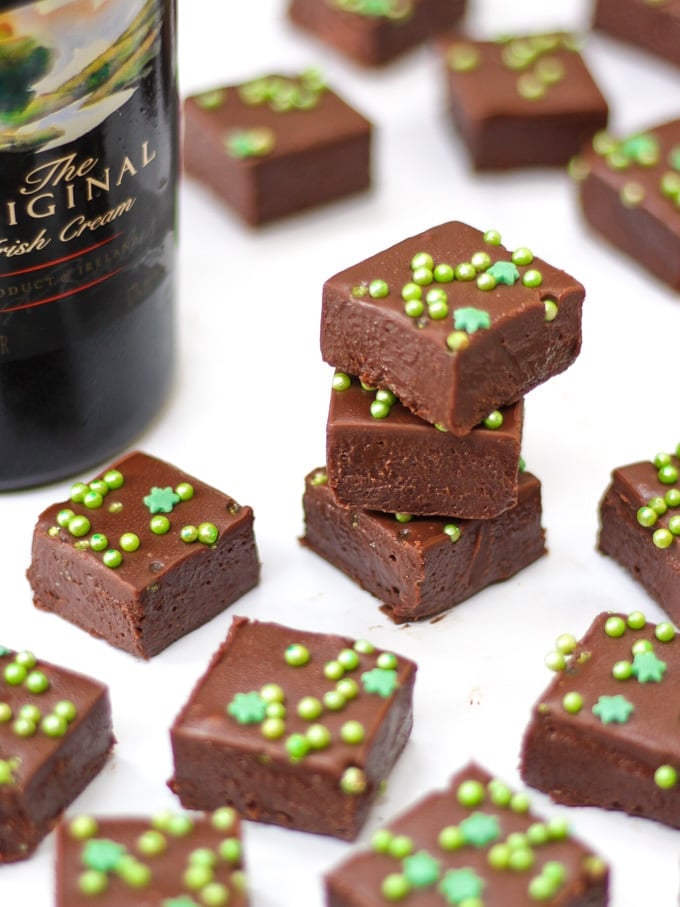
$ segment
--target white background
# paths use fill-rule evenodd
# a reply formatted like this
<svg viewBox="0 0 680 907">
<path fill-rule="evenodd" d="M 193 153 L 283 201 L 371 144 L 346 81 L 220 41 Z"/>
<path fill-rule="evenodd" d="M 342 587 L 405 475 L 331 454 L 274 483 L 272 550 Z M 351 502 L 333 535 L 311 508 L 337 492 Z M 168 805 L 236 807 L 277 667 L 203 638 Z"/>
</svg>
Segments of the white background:
<svg viewBox="0 0 680 907">
<path fill-rule="evenodd" d="M 138 445 L 217 486 L 255 509 L 262 583 L 230 610 L 146 664 L 112 648 L 63 621 L 34 610 L 26 577 L 33 523 L 43 506 L 66 497 L 71 483 L 0 497 L 3 594 L 2 643 L 98 677 L 110 684 L 118 746 L 106 768 L 69 812 L 150 813 L 178 805 L 164 783 L 172 772 L 167 727 L 226 633 L 233 613 L 364 638 L 418 660 L 414 733 L 361 837 L 364 843 L 376 828 L 473 758 L 518 785 L 518 751 L 531 706 L 550 678 L 542 658 L 560 632 L 583 633 L 597 611 L 642 609 L 654 621 L 664 614 L 622 570 L 596 552 L 597 506 L 612 468 L 672 448 L 680 441 L 677 381 L 680 299 L 589 231 L 579 215 L 574 188 L 564 173 L 543 171 L 479 177 L 471 172 L 462 146 L 445 118 L 442 72 L 431 50 L 424 47 L 380 72 L 364 71 L 288 25 L 281 0 L 180 0 L 180 86 L 183 94 L 272 72 L 322 65 L 332 85 L 375 122 L 373 191 L 255 232 L 244 227 L 206 191 L 188 182 L 181 187 L 180 368 L 173 397 Z M 542 479 L 549 555 L 510 581 L 484 591 L 437 622 L 396 628 L 381 615 L 377 601 L 301 546 L 303 476 L 323 461 L 331 369 L 321 362 L 318 339 L 321 285 L 326 277 L 382 248 L 449 218 L 500 231 L 508 248 L 524 245 L 586 284 L 583 352 L 571 369 L 527 396 L 523 453 L 529 468 Z M 680 832 L 618 814 L 576 809 L 566 811 L 581 836 L 612 862 L 612 907 L 669 907 L 678 903 Z M 347 843 L 248 823 L 246 837 L 249 876 L 254 907 L 321 907 L 321 875 L 352 850 Z M 679 115 L 680 70 L 596 34 L 586 47 L 586 59 L 610 102 L 612 128 L 625 134 Z M 465 24 L 476 35 L 588 26 L 590 4 L 573 0 L 476 0 Z M 51 835 L 29 862 L 0 869 L 0 903 L 52 904 L 53 840 Z M 564 812 L 536 793 L 534 806 L 545 813 Z"/>
</svg>

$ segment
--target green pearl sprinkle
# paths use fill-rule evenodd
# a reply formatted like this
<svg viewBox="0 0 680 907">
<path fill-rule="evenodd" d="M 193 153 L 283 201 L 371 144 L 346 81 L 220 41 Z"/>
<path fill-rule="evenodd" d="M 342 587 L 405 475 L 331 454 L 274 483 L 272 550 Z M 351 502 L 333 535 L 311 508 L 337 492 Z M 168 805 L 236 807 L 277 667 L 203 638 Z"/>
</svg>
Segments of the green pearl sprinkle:
<svg viewBox="0 0 680 907">
<path fill-rule="evenodd" d="M 525 287 L 536 288 L 542 284 L 542 276 L 539 270 L 533 269 L 529 269 L 524 274 L 522 278 L 522 282 Z"/>
<path fill-rule="evenodd" d="M 190 501 L 194 496 L 194 490 L 192 485 L 187 482 L 183 482 L 176 485 L 175 492 L 182 502 Z"/>
<path fill-rule="evenodd" d="M 471 263 L 463 262 L 456 266 L 454 272 L 456 280 L 464 282 L 474 280 L 477 275 L 477 271 Z"/>
<path fill-rule="evenodd" d="M 647 528 L 651 527 L 656 522 L 658 515 L 654 509 L 648 506 L 641 506 L 637 512 L 637 520 L 640 525 Z"/>
<path fill-rule="evenodd" d="M 166 515 L 158 514 L 151 518 L 149 526 L 152 533 L 156 535 L 164 535 L 170 530 L 170 521 Z"/>
<path fill-rule="evenodd" d="M 384 670 L 395 670 L 398 665 L 398 660 L 395 654 L 390 652 L 383 652 L 377 657 L 376 661 L 377 667 Z"/>
<path fill-rule="evenodd" d="M 490 291 L 496 288 L 497 282 L 493 275 L 488 273 L 481 273 L 476 280 L 476 284 L 479 290 L 484 291 Z"/>
<path fill-rule="evenodd" d="M 453 352 L 458 352 L 467 348 L 470 343 L 469 337 L 465 331 L 454 331 L 447 336 L 446 343 L 448 348 Z"/>
<path fill-rule="evenodd" d="M 219 532 L 215 524 L 208 522 L 203 522 L 197 527 L 198 535 L 198 540 L 202 543 L 208 545 L 213 545 L 217 540 Z"/>
<path fill-rule="evenodd" d="M 475 780 L 466 780 L 461 783 L 457 789 L 456 796 L 459 803 L 467 808 L 478 806 L 484 801 L 485 794 L 484 787 L 481 783 Z"/>
<path fill-rule="evenodd" d="M 36 670 L 29 673 L 26 678 L 25 683 L 26 688 L 33 694 L 40 694 L 46 692 L 50 687 L 50 681 L 44 672 Z"/>
<path fill-rule="evenodd" d="M 188 544 L 195 543 L 198 539 L 198 530 L 196 526 L 192 525 L 187 525 L 182 527 L 180 531 L 180 537 L 182 541 Z"/>
<path fill-rule="evenodd" d="M 514 264 L 518 266 L 526 266 L 532 263 L 534 256 L 530 249 L 526 247 L 518 247 L 512 254 L 511 259 Z"/>
<path fill-rule="evenodd" d="M 675 536 L 680 535 L 680 515 L 677 514 L 669 518 L 668 524 L 668 528 L 671 533 Z"/>
<path fill-rule="evenodd" d="M 236 810 L 231 807 L 220 807 L 213 812 L 210 820 L 213 827 L 220 831 L 226 832 L 231 830 L 234 826 L 237 817 Z"/>
<path fill-rule="evenodd" d="M 630 661 L 622 660 L 615 663 L 612 668 L 612 675 L 615 679 L 623 681 L 629 679 L 632 675 L 632 665 Z"/>
<path fill-rule="evenodd" d="M 17 686 L 23 683 L 27 675 L 27 672 L 25 667 L 19 663 L 13 662 L 6 666 L 3 676 L 6 682 L 13 686 Z"/>
<path fill-rule="evenodd" d="M 85 483 L 79 482 L 72 485 L 70 497 L 73 502 L 78 503 L 82 503 L 83 499 L 85 495 L 89 491 L 89 487 Z"/>
<path fill-rule="evenodd" d="M 284 720 L 280 717 L 268 717 L 260 724 L 260 732 L 265 739 L 273 740 L 278 739 L 283 736 L 286 730 L 286 725 Z"/>
<path fill-rule="evenodd" d="M 377 853 L 388 853 L 393 834 L 387 829 L 378 829 L 371 838 L 370 846 L 373 851 Z"/>
<path fill-rule="evenodd" d="M 556 640 L 555 645 L 558 652 L 567 655 L 573 653 L 577 646 L 577 642 L 576 638 L 573 634 L 563 633 Z"/>
<path fill-rule="evenodd" d="M 36 730 L 36 723 L 26 718 L 17 718 L 14 722 L 12 727 L 15 734 L 20 737 L 29 737 L 35 734 Z"/>
<path fill-rule="evenodd" d="M 562 701 L 562 704 L 565 711 L 570 714 L 578 714 L 583 707 L 583 698 L 579 692 L 572 691 L 565 694 Z"/>
<path fill-rule="evenodd" d="M 456 850 L 463 846 L 466 842 L 464 834 L 458 826 L 445 826 L 440 832 L 438 836 L 438 843 L 441 848 L 446 851 L 451 851 Z"/>
<path fill-rule="evenodd" d="M 445 263 L 441 263 L 434 268 L 433 275 L 436 281 L 443 283 L 448 283 L 454 280 L 454 270 L 450 264 Z"/>
<path fill-rule="evenodd" d="M 332 711 L 340 711 L 346 706 L 346 699 L 338 689 L 334 690 L 331 690 L 325 693 L 323 697 L 323 702 L 325 707 Z"/>
<path fill-rule="evenodd" d="M 86 870 L 79 875 L 77 884 L 79 891 L 86 895 L 97 895 L 103 893 L 108 888 L 108 879 L 106 873 L 96 870 Z"/>
<path fill-rule="evenodd" d="M 70 534 L 78 538 L 85 536 L 90 532 L 91 524 L 89 520 L 86 516 L 76 515 L 68 522 L 67 528 Z"/>
<path fill-rule="evenodd" d="M 413 282 L 409 282 L 402 287 L 401 294 L 403 301 L 409 301 L 420 300 L 422 297 L 422 287 Z"/>
<path fill-rule="evenodd" d="M 49 714 L 40 723 L 40 730 L 46 735 L 53 738 L 61 737 L 65 735 L 68 729 L 68 724 L 65 719 L 55 714 Z"/>
<path fill-rule="evenodd" d="M 501 235 L 499 231 L 491 229 L 485 232 L 483 237 L 483 241 L 491 245 L 501 245 Z"/>
<path fill-rule="evenodd" d="M 90 490 L 84 495 L 82 503 L 89 509 L 98 509 L 102 507 L 104 500 L 103 496 L 99 492 Z"/>
<path fill-rule="evenodd" d="M 389 415 L 391 407 L 387 402 L 379 400 L 374 400 L 370 406 L 370 413 L 373 419 L 383 419 L 388 417 Z"/>
<path fill-rule="evenodd" d="M 412 270 L 414 271 L 421 268 L 425 268 L 429 270 L 432 270 L 434 266 L 434 262 L 432 257 L 429 253 L 423 252 L 419 252 L 414 255 L 410 264 Z"/>
<path fill-rule="evenodd" d="M 68 722 L 72 721 L 76 717 L 77 711 L 75 704 L 69 700 L 62 700 L 57 702 L 53 708 L 53 712 Z"/>
<path fill-rule="evenodd" d="M 218 860 L 216 853 L 209 848 L 205 847 L 199 847 L 190 852 L 188 856 L 188 860 L 190 864 L 214 867 Z"/>
<path fill-rule="evenodd" d="M 364 741 L 365 735 L 365 730 L 363 726 L 359 721 L 353 720 L 348 720 L 340 727 L 340 736 L 343 741 L 344 742 L 351 745 L 357 745 Z"/>
<path fill-rule="evenodd" d="M 66 508 L 59 511 L 56 517 L 56 521 L 59 526 L 63 528 L 67 528 L 70 521 L 75 515 L 74 511 L 70 509 Z"/>
<path fill-rule="evenodd" d="M 675 507 L 680 507 L 680 489 L 674 488 L 667 490 L 664 496 L 664 500 L 668 507 L 677 508 Z"/>
<path fill-rule="evenodd" d="M 366 790 L 367 784 L 367 780 L 365 774 L 360 768 L 354 767 L 349 767 L 344 771 L 340 781 L 340 787 L 343 793 L 351 795 L 360 795 Z"/>
<path fill-rule="evenodd" d="M 623 636 L 626 630 L 626 622 L 621 618 L 617 616 L 612 616 L 607 619 L 604 626 L 604 633 L 610 637 L 615 638 Z"/>
<path fill-rule="evenodd" d="M 273 683 L 267 683 L 260 690 L 260 696 L 268 703 L 282 703 L 285 699 L 285 695 L 284 691 L 280 685 Z"/>
<path fill-rule="evenodd" d="M 224 884 L 212 881 L 203 887 L 200 894 L 201 899 L 205 907 L 222 907 L 228 903 L 230 897 L 228 888 Z"/>
<path fill-rule="evenodd" d="M 654 772 L 654 780 L 656 785 L 662 789 L 670 789 L 676 787 L 678 780 L 678 774 L 675 768 L 669 765 L 662 765 Z"/>
<path fill-rule="evenodd" d="M 513 794 L 509 806 L 512 811 L 520 814 L 528 812 L 530 804 L 529 797 L 524 793 L 521 792 Z"/>
<path fill-rule="evenodd" d="M 489 429 L 496 430 L 502 427 L 504 421 L 502 413 L 498 410 L 493 410 L 484 420 L 484 426 Z"/>
<path fill-rule="evenodd" d="M 297 706 L 297 714 L 304 720 L 309 721 L 313 721 L 320 716 L 323 710 L 323 706 L 320 700 L 312 696 L 306 696 L 301 699 Z"/>
<path fill-rule="evenodd" d="M 425 309 L 424 303 L 418 299 L 414 299 L 406 302 L 404 306 L 404 311 L 407 316 L 413 318 L 419 318 L 423 313 Z"/>
<path fill-rule="evenodd" d="M 483 251 L 478 251 L 473 253 L 470 259 L 470 264 L 478 271 L 486 271 L 491 265 L 491 259 L 487 252 Z"/>
<path fill-rule="evenodd" d="M 336 685 L 336 691 L 342 695 L 346 700 L 350 700 L 356 698 L 359 692 L 359 687 L 356 681 L 348 677 L 338 681 Z"/>
<path fill-rule="evenodd" d="M 13 714 L 11 706 L 5 702 L 0 702 L 0 724 L 4 724 L 11 720 Z"/>
<path fill-rule="evenodd" d="M 373 298 L 385 298 L 389 293 L 389 287 L 386 281 L 379 279 L 377 279 L 370 282 L 369 287 L 369 295 Z"/>
<path fill-rule="evenodd" d="M 130 532 L 126 532 L 119 538 L 119 544 L 123 551 L 130 553 L 136 551 L 140 546 L 140 538 L 134 533 Z"/>
<path fill-rule="evenodd" d="M 639 610 L 630 613 L 627 618 L 627 624 L 631 629 L 640 630 L 646 626 L 646 616 Z"/>
<path fill-rule="evenodd" d="M 92 550 L 97 552 L 105 550 L 110 545 L 107 536 L 102 533 L 94 533 L 90 539 L 90 546 Z"/>
<path fill-rule="evenodd" d="M 548 323 L 554 321 L 558 313 L 558 307 L 556 301 L 550 298 L 546 298 L 544 301 L 544 321 Z"/>
<path fill-rule="evenodd" d="M 655 635 L 658 640 L 662 642 L 670 642 L 676 637 L 675 629 L 671 623 L 667 622 L 660 622 L 655 629 Z"/>
<path fill-rule="evenodd" d="M 550 651 L 545 657 L 545 665 L 552 671 L 558 672 L 564 670 L 566 666 L 566 659 L 563 653 L 558 651 Z"/>
<path fill-rule="evenodd" d="M 106 472 L 103 477 L 103 480 L 109 488 L 114 490 L 120 488 L 124 483 L 124 476 L 119 470 L 111 469 Z"/>
<path fill-rule="evenodd" d="M 98 830 L 98 823 L 93 817 L 86 815 L 81 815 L 73 818 L 68 825 L 68 831 L 71 837 L 77 840 L 85 840 L 95 836 Z"/>
<path fill-rule="evenodd" d="M 413 271 L 412 278 L 413 278 L 413 282 L 421 286 L 427 286 L 433 282 L 433 273 L 431 269 L 423 267 L 420 267 Z"/>
<path fill-rule="evenodd" d="M 651 652 L 653 651 L 653 644 L 650 640 L 644 639 L 639 639 L 632 645 L 631 650 L 633 655 L 640 653 Z"/>
<path fill-rule="evenodd" d="M 359 639 L 354 642 L 353 646 L 354 650 L 360 654 L 368 655 L 373 654 L 375 650 L 375 646 L 371 642 L 366 640 Z"/>
<path fill-rule="evenodd" d="M 214 880 L 214 873 L 211 867 L 198 864 L 191 864 L 185 871 L 183 875 L 183 881 L 186 887 L 191 890 L 199 890 Z"/>
<path fill-rule="evenodd" d="M 661 467 L 658 471 L 658 478 L 661 483 L 670 485 L 672 484 L 676 484 L 678 480 L 678 468 L 671 464 L 669 464 Z"/>
<path fill-rule="evenodd" d="M 117 549 L 110 549 L 105 551 L 102 557 L 103 562 L 108 568 L 115 569 L 123 562 L 122 554 Z"/>
<path fill-rule="evenodd" d="M 359 655 L 352 649 L 344 649 L 338 654 L 337 661 L 343 669 L 348 671 L 356 669 L 359 664 Z"/>
<path fill-rule="evenodd" d="M 335 371 L 332 381 L 332 389 L 336 391 L 343 391 L 348 389 L 351 385 L 351 379 L 346 373 L 339 371 Z"/>
<path fill-rule="evenodd" d="M 672 543 L 673 539 L 673 534 L 667 529 L 661 528 L 656 530 L 655 530 L 652 536 L 652 540 L 655 546 L 662 549 L 668 548 Z"/>
<path fill-rule="evenodd" d="M 451 542 L 454 543 L 460 539 L 461 535 L 461 531 L 460 527 L 455 524 L 446 524 L 443 528 L 443 533 L 448 536 Z"/>
<path fill-rule="evenodd" d="M 327 748 L 331 742 L 331 734 L 329 730 L 325 725 L 319 724 L 313 724 L 309 726 L 305 735 L 310 747 L 315 750 L 321 750 Z"/>
<path fill-rule="evenodd" d="M 29 651 L 25 650 L 18 652 L 15 656 L 15 662 L 24 668 L 29 670 L 36 666 L 37 660 L 35 655 Z"/>
<path fill-rule="evenodd" d="M 303 759 L 308 753 L 310 746 L 308 741 L 304 735 L 297 733 L 290 735 L 285 742 L 285 747 L 291 761 L 298 761 Z"/>
<path fill-rule="evenodd" d="M 294 667 L 298 667 L 306 665 L 310 660 L 310 655 L 309 651 L 304 645 L 298 644 L 291 644 L 285 649 L 284 657 L 287 664 Z"/>
<path fill-rule="evenodd" d="M 448 304 L 445 302 L 440 300 L 428 305 L 428 315 L 433 320 L 443 320 L 448 316 L 449 312 Z"/>
<path fill-rule="evenodd" d="M 167 847 L 167 840 L 163 834 L 159 831 L 154 829 L 149 829 L 140 835 L 137 840 L 136 844 L 138 851 L 146 856 L 155 856 L 164 852 Z"/>
<path fill-rule="evenodd" d="M 237 838 L 227 838 L 220 842 L 218 849 L 219 854 L 223 859 L 229 863 L 236 863 L 240 861 L 242 854 L 242 850 L 240 842 Z"/>
<path fill-rule="evenodd" d="M 409 893 L 411 889 L 411 885 L 407 878 L 404 874 L 396 873 L 389 873 L 383 880 L 381 884 L 381 893 L 386 900 L 391 901 L 403 900 Z"/>
</svg>

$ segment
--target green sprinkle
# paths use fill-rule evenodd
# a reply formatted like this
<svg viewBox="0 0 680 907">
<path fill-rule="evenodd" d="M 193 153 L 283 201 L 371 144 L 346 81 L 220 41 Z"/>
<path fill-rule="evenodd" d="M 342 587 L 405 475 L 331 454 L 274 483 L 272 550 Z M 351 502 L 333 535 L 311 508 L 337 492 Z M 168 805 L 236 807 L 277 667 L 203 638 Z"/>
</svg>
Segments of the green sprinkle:
<svg viewBox="0 0 680 907">
<path fill-rule="evenodd" d="M 351 378 L 345 373 L 337 370 L 334 374 L 332 381 L 332 389 L 336 391 L 343 391 L 348 389 L 351 385 Z"/>
<path fill-rule="evenodd" d="M 197 526 L 198 541 L 206 545 L 213 545 L 217 540 L 219 535 L 219 531 L 216 525 L 211 522 L 202 522 Z"/>
<path fill-rule="evenodd" d="M 383 280 L 377 279 L 370 282 L 369 287 L 369 295 L 373 298 L 385 298 L 389 293 L 389 285 Z"/>
<path fill-rule="evenodd" d="M 542 284 L 542 276 L 539 270 L 533 269 L 529 269 L 524 274 L 522 278 L 522 282 L 525 287 L 536 288 Z"/>
<path fill-rule="evenodd" d="M 656 785 L 660 788 L 665 790 L 673 788 L 677 785 L 678 779 L 678 774 L 675 768 L 669 765 L 662 765 L 654 772 L 654 780 Z"/>
<path fill-rule="evenodd" d="M 117 568 L 121 564 L 123 559 L 120 551 L 114 549 L 110 549 L 105 551 L 102 557 L 103 564 L 112 569 Z"/>
<path fill-rule="evenodd" d="M 156 535 L 162 535 L 167 533 L 171 526 L 170 521 L 165 515 L 157 514 L 151 518 L 149 526 L 152 533 Z"/>
</svg>

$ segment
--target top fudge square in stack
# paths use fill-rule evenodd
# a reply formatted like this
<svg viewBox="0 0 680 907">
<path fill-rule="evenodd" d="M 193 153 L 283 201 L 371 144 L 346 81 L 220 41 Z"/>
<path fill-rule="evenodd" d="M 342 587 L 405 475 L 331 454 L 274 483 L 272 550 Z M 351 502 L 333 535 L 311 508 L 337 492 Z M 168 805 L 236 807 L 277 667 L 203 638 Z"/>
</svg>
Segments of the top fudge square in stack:
<svg viewBox="0 0 680 907">
<path fill-rule="evenodd" d="M 390 388 L 413 413 L 462 437 L 495 409 L 515 402 L 533 388 L 570 367 L 580 351 L 583 286 L 566 273 L 537 258 L 525 247 L 506 250 L 497 231 L 482 232 L 461 222 L 447 222 L 405 240 L 333 276 L 324 284 L 321 325 L 321 352 L 325 361 L 373 386 Z"/>
</svg>

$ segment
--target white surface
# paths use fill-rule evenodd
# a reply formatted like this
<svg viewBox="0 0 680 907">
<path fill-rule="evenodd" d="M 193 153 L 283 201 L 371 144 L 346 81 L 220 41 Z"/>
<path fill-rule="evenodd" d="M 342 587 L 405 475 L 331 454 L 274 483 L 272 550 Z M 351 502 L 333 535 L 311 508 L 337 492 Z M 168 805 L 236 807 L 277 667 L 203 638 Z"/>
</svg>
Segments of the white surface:
<svg viewBox="0 0 680 907">
<path fill-rule="evenodd" d="M 285 23 L 282 0 L 180 0 L 180 68 L 182 93 L 267 73 L 322 64 L 332 85 L 376 122 L 373 192 L 253 233 L 198 186 L 182 187 L 180 324 L 181 366 L 172 402 L 138 444 L 255 507 L 262 584 L 228 611 L 146 664 L 95 640 L 59 618 L 35 611 L 25 576 L 34 517 L 51 501 L 65 498 L 70 483 L 0 498 L 3 598 L 2 643 L 97 676 L 110 684 L 118 745 L 107 767 L 69 811 L 105 813 L 151 812 L 178 805 L 164 783 L 172 772 L 167 727 L 237 613 L 305 628 L 363 636 L 419 661 L 414 733 L 359 841 L 474 757 L 516 785 L 519 742 L 531 707 L 550 677 L 542 658 L 560 632 L 582 633 L 601 609 L 641 609 L 655 621 L 664 615 L 621 569 L 596 553 L 597 505 L 613 466 L 650 457 L 680 441 L 676 376 L 680 299 L 586 230 L 577 210 L 574 190 L 563 173 L 542 171 L 483 177 L 471 175 L 462 146 L 445 120 L 440 67 L 425 48 L 380 72 L 362 71 Z M 582 355 L 569 371 L 531 393 L 526 400 L 524 458 L 542 482 L 549 555 L 506 584 L 497 585 L 461 605 L 440 622 L 397 628 L 381 616 L 377 602 L 299 544 L 303 476 L 323 461 L 331 369 L 321 362 L 318 340 L 321 284 L 326 277 L 385 246 L 450 218 L 500 230 L 508 247 L 523 245 L 581 280 L 587 288 Z M 593 810 L 567 810 L 577 832 L 613 863 L 612 907 L 670 907 L 678 903 L 680 834 L 647 821 Z M 321 907 L 321 874 L 350 852 L 352 845 L 270 827 L 247 824 L 247 860 L 254 907 Z M 601 36 L 592 36 L 585 54 L 611 105 L 613 129 L 635 130 L 677 115 L 680 103 L 679 71 Z M 589 4 L 572 0 L 477 0 L 467 22 L 479 35 L 587 25 Z M 0 902 L 45 907 L 52 903 L 53 837 L 48 838 L 29 862 L 0 869 Z M 561 811 L 537 793 L 534 806 L 549 814 Z"/>
</svg>

